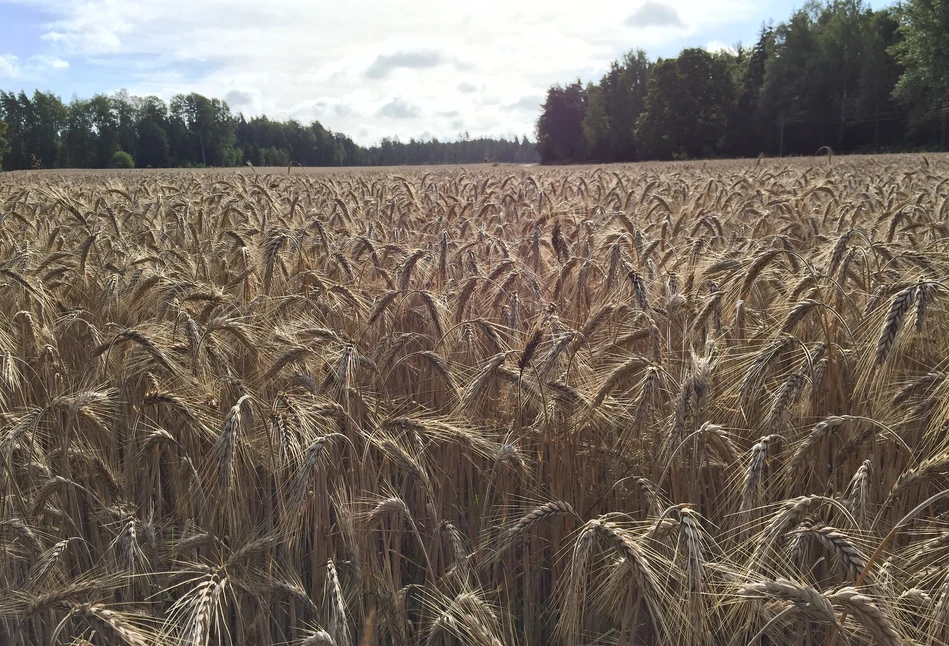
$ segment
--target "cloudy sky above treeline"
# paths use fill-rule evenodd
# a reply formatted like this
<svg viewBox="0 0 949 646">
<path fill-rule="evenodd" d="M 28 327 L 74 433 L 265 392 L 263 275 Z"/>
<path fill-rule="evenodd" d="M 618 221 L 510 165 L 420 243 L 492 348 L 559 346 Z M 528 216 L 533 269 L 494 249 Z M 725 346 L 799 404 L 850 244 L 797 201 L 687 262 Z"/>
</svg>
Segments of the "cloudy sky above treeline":
<svg viewBox="0 0 949 646">
<path fill-rule="evenodd" d="M 439 0 L 373 1 L 365 0 L 0 0 L 0 90 L 51 90 L 66 100 L 125 89 L 134 95 L 157 95 L 167 100 L 176 93 L 196 92 L 225 99 L 234 112 L 310 122 L 315 119 L 367 146 L 386 136 L 451 139 L 466 131 L 472 136 L 533 136 L 546 89 L 553 84 L 599 79 L 613 61 L 632 48 L 643 48 L 651 58 L 674 55 L 683 47 L 729 48 L 740 41 L 752 46 L 763 22 L 785 20 L 799 3 L 782 0 L 637 0 L 631 3 L 600 0 L 525 0 L 462 2 Z"/>
</svg>

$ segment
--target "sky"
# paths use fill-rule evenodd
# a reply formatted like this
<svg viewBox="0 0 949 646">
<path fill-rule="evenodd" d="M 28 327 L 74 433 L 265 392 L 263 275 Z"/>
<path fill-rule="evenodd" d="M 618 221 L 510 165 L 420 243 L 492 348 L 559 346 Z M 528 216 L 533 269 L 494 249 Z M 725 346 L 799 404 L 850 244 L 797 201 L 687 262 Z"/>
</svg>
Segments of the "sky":
<svg viewBox="0 0 949 646">
<path fill-rule="evenodd" d="M 579 79 L 598 81 L 610 64 L 632 48 L 643 48 L 651 58 L 676 55 L 683 47 L 729 48 L 739 42 L 753 44 L 763 23 L 784 20 L 803 2 L 788 0 L 480 0 L 472 2 L 433 0 L 0 0 L 0 90 L 50 90 L 66 100 L 125 89 L 135 96 L 156 95 L 167 100 L 177 93 L 197 92 L 226 100 L 234 112 L 310 122 L 317 119 L 327 128 L 349 135 L 359 144 L 370 145 L 386 137 L 455 140 L 459 135 L 532 138 L 547 88 Z"/>
</svg>

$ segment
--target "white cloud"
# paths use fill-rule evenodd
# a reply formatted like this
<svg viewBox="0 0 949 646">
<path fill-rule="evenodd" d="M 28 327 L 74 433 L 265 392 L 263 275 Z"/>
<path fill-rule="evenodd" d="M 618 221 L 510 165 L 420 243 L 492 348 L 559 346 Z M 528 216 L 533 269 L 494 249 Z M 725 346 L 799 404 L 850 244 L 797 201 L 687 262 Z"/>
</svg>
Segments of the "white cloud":
<svg viewBox="0 0 949 646">
<path fill-rule="evenodd" d="M 448 58 L 440 52 L 433 50 L 422 50 L 418 51 L 402 51 L 391 54 L 379 54 L 366 71 L 366 77 L 370 79 L 386 79 L 395 71 L 399 69 L 430 69 L 448 62 Z"/>
<path fill-rule="evenodd" d="M 505 111 L 524 111 L 532 113 L 536 113 L 540 111 L 540 107 L 545 101 L 545 97 L 539 94 L 524 96 L 511 103 L 502 104 L 501 109 Z"/>
<path fill-rule="evenodd" d="M 402 99 L 401 97 L 396 97 L 382 106 L 378 111 L 376 115 L 392 119 L 415 119 L 422 115 L 422 111 L 420 107 Z"/>
<path fill-rule="evenodd" d="M 655 27 L 685 28 L 685 24 L 674 6 L 653 0 L 647 0 L 641 5 L 624 21 L 627 26 L 640 28 Z"/>
<path fill-rule="evenodd" d="M 707 51 L 714 54 L 724 52 L 729 53 L 733 55 L 737 55 L 737 49 L 733 46 L 725 44 L 721 42 L 712 40 L 705 45 L 706 52 Z"/>
<path fill-rule="evenodd" d="M 22 60 L 14 54 L 0 54 L 0 79 L 7 80 L 7 79 L 40 80 L 46 77 L 49 72 L 60 72 L 69 68 L 69 63 L 63 59 L 52 56 L 38 55 Z"/>
<path fill-rule="evenodd" d="M 246 91 L 238 89 L 232 89 L 224 95 L 223 99 L 227 102 L 232 109 L 239 111 L 249 109 L 253 109 L 253 106 L 257 103 L 256 98 L 256 92 L 252 91 Z"/>
<path fill-rule="evenodd" d="M 442 139 L 455 137 L 464 128 L 474 136 L 532 135 L 543 97 L 551 84 L 598 78 L 616 58 L 633 46 L 653 50 L 670 41 L 754 17 L 761 8 L 749 0 L 646 0 L 630 7 L 607 0 L 587 0 L 580 9 L 573 0 L 484 0 L 478 4 L 415 0 L 409 3 L 372 0 L 273 0 L 33 0 L 33 7 L 57 18 L 44 25 L 42 44 L 50 57 L 72 66 L 69 75 L 87 87 L 96 82 L 73 71 L 78 67 L 106 70 L 103 93 L 125 87 L 134 94 L 155 94 L 168 98 L 174 93 L 193 91 L 225 99 L 247 115 L 266 113 L 271 118 L 319 119 L 326 127 L 351 135 L 361 143 L 372 143 L 385 136 L 418 137 L 424 130 Z M 639 12 L 641 21 L 628 20 Z"/>
<path fill-rule="evenodd" d="M 0 78 L 14 79 L 20 77 L 20 67 L 18 57 L 10 54 L 0 54 Z"/>
</svg>

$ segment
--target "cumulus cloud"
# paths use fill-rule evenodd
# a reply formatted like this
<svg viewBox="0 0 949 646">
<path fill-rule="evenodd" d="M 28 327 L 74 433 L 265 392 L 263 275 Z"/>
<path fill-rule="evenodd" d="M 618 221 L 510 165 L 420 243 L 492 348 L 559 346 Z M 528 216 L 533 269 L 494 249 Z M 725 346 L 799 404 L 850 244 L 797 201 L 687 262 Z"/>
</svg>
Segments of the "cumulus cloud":
<svg viewBox="0 0 949 646">
<path fill-rule="evenodd" d="M 541 106 L 544 102 L 544 98 L 539 95 L 526 95 L 512 103 L 502 104 L 501 109 L 505 111 L 520 111 L 539 112 Z"/>
<path fill-rule="evenodd" d="M 670 27 L 681 28 L 685 26 L 676 8 L 667 4 L 653 0 L 647 0 L 634 11 L 625 21 L 626 26 L 639 28 L 658 27 Z"/>
<path fill-rule="evenodd" d="M 457 85 L 457 90 L 462 93 L 472 93 L 478 90 L 477 86 L 472 83 L 468 82 L 463 82 Z"/>
<path fill-rule="evenodd" d="M 228 104 L 231 109 L 239 111 L 243 108 L 253 108 L 255 96 L 252 92 L 236 89 L 232 89 L 224 95 L 224 99 Z"/>
<path fill-rule="evenodd" d="M 44 78 L 49 73 L 60 72 L 69 68 L 68 61 L 49 55 L 35 55 L 23 60 L 15 54 L 0 54 L 0 79 L 12 79 L 39 80 Z"/>
<path fill-rule="evenodd" d="M 388 78 L 391 73 L 398 69 L 426 69 L 436 67 L 447 62 L 445 56 L 437 51 L 425 50 L 417 51 L 403 51 L 392 54 L 379 54 L 365 72 L 368 79 L 381 79 Z"/>
<path fill-rule="evenodd" d="M 316 116 L 322 119 L 327 118 L 331 119 L 336 118 L 346 119 L 359 117 L 362 113 L 358 108 L 351 103 L 330 98 L 324 98 L 317 101 L 313 104 Z"/>
<path fill-rule="evenodd" d="M 421 110 L 418 106 L 406 101 L 400 97 L 396 97 L 391 100 L 380 108 L 377 112 L 378 116 L 394 119 L 413 119 L 421 116 Z"/>
<path fill-rule="evenodd" d="M 7 78 L 11 79 L 19 77 L 20 73 L 20 69 L 18 57 L 10 54 L 0 54 L 0 78 Z"/>
<path fill-rule="evenodd" d="M 711 41 L 705 45 L 706 52 L 707 51 L 714 54 L 723 52 L 735 55 L 738 53 L 736 48 L 725 44 L 719 41 Z"/>
<path fill-rule="evenodd" d="M 333 111 L 334 115 L 345 118 L 346 117 L 354 116 L 358 115 L 358 111 L 352 106 L 348 104 L 337 104 L 333 106 Z"/>
</svg>

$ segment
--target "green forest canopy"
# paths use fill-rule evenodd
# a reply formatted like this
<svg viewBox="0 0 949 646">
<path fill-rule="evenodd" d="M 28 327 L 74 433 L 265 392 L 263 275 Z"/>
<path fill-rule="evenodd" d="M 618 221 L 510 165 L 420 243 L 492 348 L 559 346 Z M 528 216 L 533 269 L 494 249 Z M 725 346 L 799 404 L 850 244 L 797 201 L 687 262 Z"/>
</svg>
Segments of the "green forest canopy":
<svg viewBox="0 0 949 646">
<path fill-rule="evenodd" d="M 24 93 L 0 92 L 0 136 L 10 143 L 5 149 L 0 138 L 0 155 L 5 170 L 40 168 L 103 168 L 128 165 L 130 158 L 136 167 L 165 167 L 236 166 L 248 162 L 256 166 L 285 166 L 294 163 L 304 166 L 345 166 L 491 162 L 533 163 L 539 160 L 535 147 L 526 137 L 513 140 L 463 137 L 460 141 L 451 142 L 384 139 L 379 145 L 367 148 L 355 144 L 348 136 L 325 129 L 317 120 L 307 126 L 294 120 L 276 121 L 263 116 L 251 118 L 232 114 L 226 102 L 197 94 L 177 95 L 167 104 L 157 97 L 134 97 L 123 91 L 110 96 L 100 94 L 88 99 L 73 99 L 68 105 L 51 93 L 36 90 L 31 97 Z"/>
<path fill-rule="evenodd" d="M 543 163 L 752 156 L 814 153 L 826 145 L 836 152 L 873 152 L 927 148 L 945 150 L 949 97 L 949 0 L 913 0 L 874 12 L 858 0 L 836 0 L 829 2 L 811 1 L 775 27 L 763 27 L 753 47 L 738 46 L 736 51 L 711 52 L 692 48 L 683 50 L 678 57 L 650 61 L 640 49 L 615 62 L 597 84 L 578 82 L 549 89 L 538 124 L 538 147 Z"/>
</svg>

